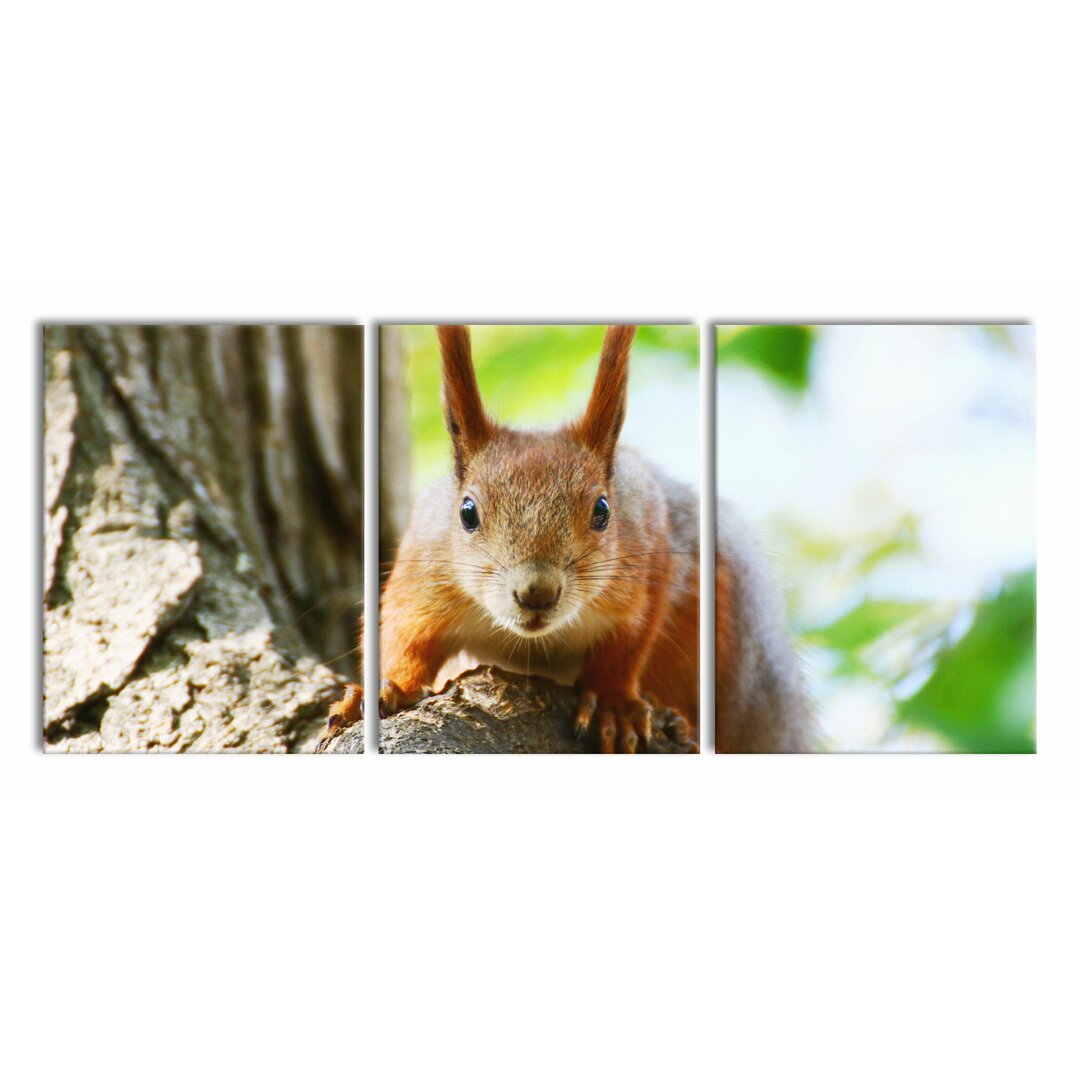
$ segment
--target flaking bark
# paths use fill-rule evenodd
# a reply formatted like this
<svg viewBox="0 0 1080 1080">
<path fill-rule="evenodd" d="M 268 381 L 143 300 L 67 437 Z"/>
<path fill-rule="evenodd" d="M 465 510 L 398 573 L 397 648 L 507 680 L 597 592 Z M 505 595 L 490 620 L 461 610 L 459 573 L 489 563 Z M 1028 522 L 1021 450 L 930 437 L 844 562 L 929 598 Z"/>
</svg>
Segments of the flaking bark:
<svg viewBox="0 0 1080 1080">
<path fill-rule="evenodd" d="M 362 592 L 362 339 L 360 327 L 56 326 L 44 330 L 44 743 L 49 751 L 286 751 L 311 749 L 345 675 L 356 671 L 355 628 Z"/>
</svg>

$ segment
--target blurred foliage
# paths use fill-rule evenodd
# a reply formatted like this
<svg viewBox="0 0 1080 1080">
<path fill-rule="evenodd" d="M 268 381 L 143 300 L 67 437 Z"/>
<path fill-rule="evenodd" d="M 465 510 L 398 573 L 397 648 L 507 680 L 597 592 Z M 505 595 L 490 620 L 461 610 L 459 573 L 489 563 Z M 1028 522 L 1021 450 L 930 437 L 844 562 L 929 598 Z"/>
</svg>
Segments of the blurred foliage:
<svg viewBox="0 0 1080 1080">
<path fill-rule="evenodd" d="M 792 521 L 780 521 L 774 534 L 786 537 L 789 554 L 788 566 L 801 586 L 792 594 L 796 605 L 792 620 L 804 644 L 820 652 L 826 675 L 833 679 L 867 678 L 891 690 L 924 660 L 929 648 L 943 635 L 959 611 L 956 604 L 875 595 L 875 572 L 919 555 L 919 524 L 911 514 L 903 514 L 888 523 L 828 533 L 811 532 Z"/>
<path fill-rule="evenodd" d="M 995 346 L 1002 350 L 1008 355 L 1016 360 L 1020 355 L 1020 350 L 1018 346 L 1017 337 L 1018 330 L 1022 329 L 1025 324 L 1002 325 L 998 324 L 981 324 L 977 330 L 991 340 Z"/>
<path fill-rule="evenodd" d="M 756 369 L 787 390 L 802 393 L 808 388 L 810 381 L 811 357 L 814 335 L 811 327 L 800 325 L 760 325 L 756 326 L 718 327 L 716 333 L 716 363 L 740 362 Z"/>
<path fill-rule="evenodd" d="M 898 716 L 901 722 L 940 733 L 960 750 L 987 753 L 1034 753 L 1036 577 L 1034 569 L 1007 579 L 1000 591 L 978 603 L 970 629 L 955 643 L 941 648 L 931 675 L 918 691 L 899 703 Z"/>
<path fill-rule="evenodd" d="M 805 635 L 809 642 L 834 650 L 842 654 L 856 654 L 898 626 L 925 612 L 925 605 L 915 601 L 906 601 L 866 599 L 831 623 Z"/>
<path fill-rule="evenodd" d="M 603 325 L 531 325 L 495 326 L 473 325 L 472 331 L 474 364 L 486 407 L 502 422 L 524 426 L 555 426 L 585 404 L 594 374 L 605 330 Z M 415 475 L 420 484 L 444 468 L 449 460 L 449 445 L 441 410 L 441 366 L 434 326 L 402 327 L 407 357 Z M 656 375 L 654 364 L 659 358 L 669 365 L 673 355 L 695 369 L 699 362 L 699 332 L 697 326 L 645 325 L 638 327 L 631 367 L 631 387 Z"/>
<path fill-rule="evenodd" d="M 904 472 L 925 444 L 894 435 L 892 443 L 876 445 L 881 456 L 870 471 L 849 470 L 841 484 L 856 476 L 862 486 L 829 490 L 822 501 L 833 509 L 823 514 L 804 498 L 789 506 L 777 501 L 764 523 L 787 587 L 791 620 L 810 671 L 827 749 L 930 749 L 996 753 L 1030 753 L 1035 751 L 1035 660 L 1036 576 L 1034 566 L 1014 557 L 954 586 L 940 576 L 942 538 L 966 535 L 946 521 L 949 513 L 964 513 L 950 487 L 914 507 L 904 492 Z M 968 424 L 965 434 L 938 444 L 964 447 L 963 439 L 1014 438 L 1026 428 L 1034 436 L 1034 416 L 1026 405 L 1031 384 L 993 367 L 1004 362 L 1014 374 L 1033 360 L 1028 326 L 957 326 L 912 341 L 916 347 L 935 349 L 946 363 L 956 348 L 958 366 L 952 376 L 953 424 Z M 830 372 L 835 384 L 838 363 L 868 363 L 876 356 L 872 332 L 860 334 L 858 354 L 837 352 L 842 337 L 830 335 L 829 369 L 815 366 L 815 349 L 831 332 L 823 326 L 730 326 L 717 329 L 717 363 L 750 366 L 788 399 L 794 421 L 816 416 L 805 428 L 828 422 L 835 398 L 816 395 L 818 372 Z M 838 419 L 859 449 L 869 444 L 850 405 Z M 903 363 L 894 328 L 886 328 L 881 363 Z M 897 407 L 909 409 L 913 425 L 923 422 L 917 398 L 909 394 Z M 972 364 L 972 343 L 981 357 Z"/>
<path fill-rule="evenodd" d="M 905 560 L 921 558 L 919 522 L 907 513 L 888 525 L 828 533 L 813 532 L 788 519 L 776 519 L 772 532 L 786 549 L 788 577 L 799 585 L 790 591 L 795 628 L 825 686 L 862 681 L 877 688 L 890 702 L 896 732 L 908 728 L 934 734 L 943 748 L 973 752 L 1031 753 L 1035 748 L 1035 569 L 1009 578 L 987 596 L 977 600 L 903 599 L 879 594 L 876 577 Z M 838 609 L 822 618 L 826 598 L 842 598 Z"/>
<path fill-rule="evenodd" d="M 873 513 L 863 508 L 873 520 L 861 520 L 824 531 L 788 515 L 778 515 L 770 523 L 770 533 L 783 546 L 788 572 L 796 574 L 800 611 L 792 613 L 807 636 L 817 642 L 827 629 L 818 621 L 822 600 L 818 597 L 850 597 L 864 594 L 873 586 L 876 572 L 921 557 L 920 523 L 916 515 L 907 510 L 885 515 L 879 508 Z M 867 616 L 872 620 L 875 609 L 871 608 Z"/>
</svg>

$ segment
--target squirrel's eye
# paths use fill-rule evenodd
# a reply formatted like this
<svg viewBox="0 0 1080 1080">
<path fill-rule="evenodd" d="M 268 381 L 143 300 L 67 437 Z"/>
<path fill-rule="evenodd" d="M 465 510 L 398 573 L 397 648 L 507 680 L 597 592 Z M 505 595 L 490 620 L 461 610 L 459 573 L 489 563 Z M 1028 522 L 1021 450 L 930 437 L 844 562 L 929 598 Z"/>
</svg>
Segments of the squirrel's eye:
<svg viewBox="0 0 1080 1080">
<path fill-rule="evenodd" d="M 591 529 L 599 531 L 605 529 L 609 523 L 610 517 L 610 508 L 606 497 L 601 496 L 594 505 L 591 522 Z"/>
<path fill-rule="evenodd" d="M 466 498 L 463 502 L 460 511 L 460 519 L 465 531 L 472 532 L 479 528 L 480 522 L 479 515 L 474 501 L 470 498 Z"/>
</svg>

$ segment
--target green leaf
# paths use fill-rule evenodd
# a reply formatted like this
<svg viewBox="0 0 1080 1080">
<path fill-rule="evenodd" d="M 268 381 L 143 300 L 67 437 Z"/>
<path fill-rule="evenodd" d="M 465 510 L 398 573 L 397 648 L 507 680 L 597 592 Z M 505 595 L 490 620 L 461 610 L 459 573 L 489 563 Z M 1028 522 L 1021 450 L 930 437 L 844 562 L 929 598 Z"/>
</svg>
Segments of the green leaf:
<svg viewBox="0 0 1080 1080">
<path fill-rule="evenodd" d="M 809 387 L 811 350 L 813 339 L 812 328 L 802 325 L 763 325 L 735 328 L 717 328 L 716 363 L 742 362 L 760 371 L 789 390 L 801 393 Z"/>
<path fill-rule="evenodd" d="M 863 648 L 897 626 L 925 612 L 927 604 L 916 602 L 867 599 L 830 624 L 808 632 L 804 635 L 810 643 L 844 652 L 853 652 Z"/>
<path fill-rule="evenodd" d="M 909 513 L 904 515 L 897 524 L 891 535 L 885 540 L 872 546 L 860 560 L 858 566 L 859 573 L 865 577 L 880 565 L 893 559 L 917 554 L 920 550 L 919 519 L 915 514 Z"/>
<path fill-rule="evenodd" d="M 913 726 L 938 732 L 962 751 L 992 753 L 1032 753 L 1035 749 L 1035 640 L 1036 594 L 1035 569 L 1009 579 L 996 595 L 979 603 L 971 628 L 957 643 L 944 649 L 930 678 L 914 695 L 898 704 L 898 719 Z"/>
</svg>

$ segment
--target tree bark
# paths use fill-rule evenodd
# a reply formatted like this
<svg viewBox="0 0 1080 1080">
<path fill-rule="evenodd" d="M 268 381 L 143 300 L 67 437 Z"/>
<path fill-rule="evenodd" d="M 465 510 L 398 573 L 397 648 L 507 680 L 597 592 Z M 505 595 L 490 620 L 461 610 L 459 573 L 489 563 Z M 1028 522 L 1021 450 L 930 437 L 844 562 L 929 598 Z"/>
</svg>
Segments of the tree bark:
<svg viewBox="0 0 1080 1080">
<path fill-rule="evenodd" d="M 380 751 L 388 753 L 581 753 L 595 750 L 593 743 L 575 738 L 573 724 L 577 709 L 577 691 L 544 678 L 509 673 L 484 665 L 462 675 L 442 693 L 380 721 Z M 363 747 L 363 724 L 359 722 L 320 742 L 319 753 L 356 753 Z M 654 715 L 651 753 L 687 753 L 692 748 L 676 743 L 667 733 L 668 726 L 675 721 L 674 713 L 662 711 Z"/>
<path fill-rule="evenodd" d="M 379 497 L 380 583 L 388 576 L 401 538 L 404 533 L 410 513 L 411 453 L 408 382 L 402 328 L 394 326 L 382 326 L 379 331 L 379 440 L 380 444 Z"/>
<path fill-rule="evenodd" d="M 362 329 L 354 326 L 49 326 L 44 329 L 44 738 L 46 750 L 290 751 L 312 749 L 344 675 L 356 672 L 356 629 L 363 589 Z"/>
</svg>

